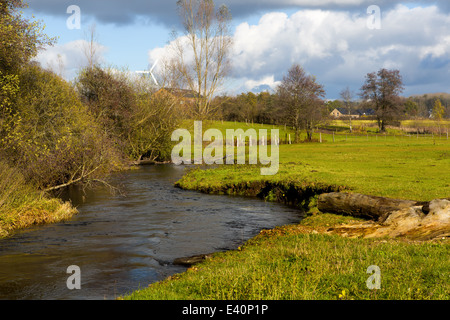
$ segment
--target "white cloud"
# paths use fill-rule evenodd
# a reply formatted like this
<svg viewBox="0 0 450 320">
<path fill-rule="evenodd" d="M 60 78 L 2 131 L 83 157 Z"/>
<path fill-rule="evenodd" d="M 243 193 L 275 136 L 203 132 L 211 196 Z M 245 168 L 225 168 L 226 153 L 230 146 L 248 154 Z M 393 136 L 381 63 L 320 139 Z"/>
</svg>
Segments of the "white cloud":
<svg viewBox="0 0 450 320">
<path fill-rule="evenodd" d="M 370 30 L 367 26 L 368 15 L 358 15 L 345 11 L 334 11 L 317 9 L 301 10 L 289 16 L 280 12 L 274 12 L 263 15 L 257 24 L 242 23 L 236 27 L 234 35 L 234 46 L 231 57 L 233 66 L 232 78 L 237 82 L 242 83 L 241 88 L 246 89 L 265 84 L 273 88 L 293 63 L 300 63 L 309 72 L 316 76 L 318 82 L 324 84 L 330 98 L 337 97 L 337 93 L 344 87 L 348 85 L 357 92 L 364 81 L 364 76 L 369 72 L 377 71 L 381 68 L 400 69 L 406 85 L 412 88 L 419 83 L 429 86 L 434 83 L 437 91 L 448 91 L 448 79 L 450 75 L 450 17 L 436 6 L 410 8 L 404 5 L 397 5 L 394 9 L 382 11 L 381 30 Z M 164 53 L 164 48 L 158 48 L 150 51 L 149 56 L 154 58 Z M 323 0 L 322 5 L 344 1 L 329 1 Z M 368 2 L 348 0 L 347 4 L 354 2 Z M 415 92 L 404 92 L 409 95 Z M 302 2 L 293 0 L 297 4 Z"/>
<path fill-rule="evenodd" d="M 276 88 L 280 83 L 280 81 L 275 81 L 274 77 L 273 75 L 269 75 L 267 76 L 266 76 L 256 80 L 252 79 L 247 80 L 244 82 L 244 86 L 247 91 L 251 91 L 254 88 L 262 85 L 266 85 L 270 87 L 271 89 L 275 90 Z"/>
<path fill-rule="evenodd" d="M 78 40 L 70 42 L 64 44 L 47 47 L 39 52 L 34 60 L 40 63 L 43 68 L 46 68 L 54 71 L 67 79 L 72 79 L 76 74 L 77 70 L 88 65 L 87 58 L 85 54 L 85 51 L 89 44 L 86 40 Z M 99 63 L 104 63 L 104 55 L 108 49 L 104 46 L 94 42 L 95 55 Z"/>
</svg>

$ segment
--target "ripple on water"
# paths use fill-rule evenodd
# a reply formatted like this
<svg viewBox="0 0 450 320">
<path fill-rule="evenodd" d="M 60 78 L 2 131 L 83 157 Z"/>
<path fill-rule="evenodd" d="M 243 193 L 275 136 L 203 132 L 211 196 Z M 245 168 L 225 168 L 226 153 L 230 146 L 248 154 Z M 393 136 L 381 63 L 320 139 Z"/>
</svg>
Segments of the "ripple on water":
<svg viewBox="0 0 450 320">
<path fill-rule="evenodd" d="M 32 228 L 19 232 L 10 238 L 0 241 L 0 299 L 111 299 L 164 278 L 174 273 L 182 272 L 186 267 L 172 265 L 172 261 L 177 258 L 199 254 L 234 249 L 263 229 L 298 222 L 301 216 L 298 211 L 283 205 L 238 197 L 209 195 L 175 188 L 172 184 L 184 174 L 181 167 L 166 165 L 145 167 L 118 175 L 116 179 L 122 187 L 123 194 L 110 194 L 107 189 L 88 190 L 85 195 L 73 189 L 67 191 L 80 212 L 69 221 Z M 81 268 L 82 290 L 68 290 L 66 284 L 69 275 L 66 271 L 69 265 L 77 265 Z"/>
</svg>

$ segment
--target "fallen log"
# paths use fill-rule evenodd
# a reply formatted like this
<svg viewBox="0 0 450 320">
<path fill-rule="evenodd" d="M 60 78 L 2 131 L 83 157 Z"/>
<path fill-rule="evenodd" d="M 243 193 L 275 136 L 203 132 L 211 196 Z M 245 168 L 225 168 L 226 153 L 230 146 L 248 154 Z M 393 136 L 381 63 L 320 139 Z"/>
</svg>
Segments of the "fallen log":
<svg viewBox="0 0 450 320">
<path fill-rule="evenodd" d="M 428 202 L 420 202 L 408 200 L 393 199 L 382 197 L 365 195 L 353 193 L 346 193 L 335 192 L 331 193 L 320 194 L 318 198 L 318 209 L 322 212 L 333 213 L 358 217 L 368 218 L 380 222 L 384 222 L 390 214 L 394 211 L 414 206 L 427 206 Z"/>
</svg>

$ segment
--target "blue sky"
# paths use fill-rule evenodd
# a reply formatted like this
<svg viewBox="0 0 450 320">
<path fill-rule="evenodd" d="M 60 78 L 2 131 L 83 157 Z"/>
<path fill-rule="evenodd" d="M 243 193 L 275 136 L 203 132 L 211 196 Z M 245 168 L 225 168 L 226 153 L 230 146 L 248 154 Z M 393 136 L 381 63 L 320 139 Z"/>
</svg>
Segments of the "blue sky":
<svg viewBox="0 0 450 320">
<path fill-rule="evenodd" d="M 341 90 L 348 85 L 356 94 L 363 83 L 365 74 L 384 68 L 400 70 L 405 82 L 405 96 L 434 92 L 450 92 L 450 1 L 324 0 L 309 1 L 305 0 L 251 0 L 245 1 L 225 0 L 233 16 L 233 32 L 234 47 L 232 52 L 233 70 L 222 93 L 234 94 L 247 91 L 261 85 L 275 88 L 292 63 L 300 63 L 306 71 L 316 76 L 318 82 L 324 85 L 329 99 L 338 98 Z M 104 65 L 137 71 L 147 68 L 158 58 L 170 39 L 170 32 L 179 27 L 175 1 L 119 0 L 30 0 L 26 15 L 32 14 L 46 24 L 46 34 L 60 38 L 55 46 L 40 53 L 37 60 L 45 67 L 57 66 L 56 55 L 60 56 L 64 63 L 64 77 L 71 79 L 85 62 L 80 50 L 81 40 L 85 39 L 88 28 L 95 22 L 98 39 L 99 53 Z M 65 12 L 70 4 L 81 8 L 81 29 L 68 30 L 66 22 L 70 15 Z M 368 27 L 368 19 L 373 22 L 376 17 L 367 13 L 367 8 L 375 3 L 380 9 L 380 29 L 375 29 Z"/>
</svg>

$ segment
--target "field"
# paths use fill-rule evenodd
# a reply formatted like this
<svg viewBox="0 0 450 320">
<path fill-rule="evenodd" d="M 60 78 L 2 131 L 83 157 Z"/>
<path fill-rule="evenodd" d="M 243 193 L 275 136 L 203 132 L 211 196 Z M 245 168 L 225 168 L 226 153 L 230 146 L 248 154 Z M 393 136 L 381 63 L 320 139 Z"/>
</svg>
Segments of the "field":
<svg viewBox="0 0 450 320">
<path fill-rule="evenodd" d="M 405 239 L 351 239 L 323 232 L 329 227 L 358 221 L 358 219 L 319 212 L 312 201 L 308 205 L 306 218 L 296 225 L 279 227 L 273 230 L 263 230 L 260 235 L 250 240 L 238 250 L 215 254 L 213 258 L 192 267 L 187 271 L 124 297 L 126 299 L 450 299 L 450 272 L 448 239 L 433 241 L 416 242 Z M 316 137 L 321 135 L 322 142 L 280 145 L 280 167 L 277 175 L 261 177 L 258 166 L 244 165 L 224 165 L 211 169 L 203 167 L 187 173 L 177 184 L 182 188 L 222 194 L 256 195 L 252 188 L 263 182 L 278 186 L 295 185 L 301 190 L 330 187 L 337 190 L 343 189 L 365 194 L 424 201 L 450 196 L 450 140 L 445 136 L 386 135 L 378 136 L 338 133 L 332 134 L 316 133 Z M 371 290 L 365 285 L 369 275 L 365 272 L 370 265 L 377 265 L 381 271 L 381 289 Z M 288 202 L 289 198 L 282 192 L 264 194 L 264 200 Z"/>
<path fill-rule="evenodd" d="M 281 144 L 279 152 L 280 156 L 280 164 L 278 175 L 262 177 L 259 173 L 259 167 L 252 165 L 226 165 L 210 170 L 206 167 L 190 173 L 179 182 L 184 189 L 202 190 L 207 188 L 211 191 L 221 193 L 229 185 L 236 185 L 240 183 L 265 180 L 274 181 L 301 183 L 317 183 L 341 186 L 358 193 L 422 201 L 426 201 L 450 195 L 450 178 L 446 174 L 450 167 L 450 140 L 443 136 L 439 137 L 408 135 L 377 135 L 323 134 L 315 133 L 314 137 L 316 141 L 322 138 L 322 143 Z M 285 133 L 284 128 L 280 127 L 280 135 Z M 245 130 L 245 124 L 241 124 L 241 128 Z M 236 125 L 232 129 L 240 127 Z M 269 132 L 271 128 L 266 126 Z"/>
</svg>

